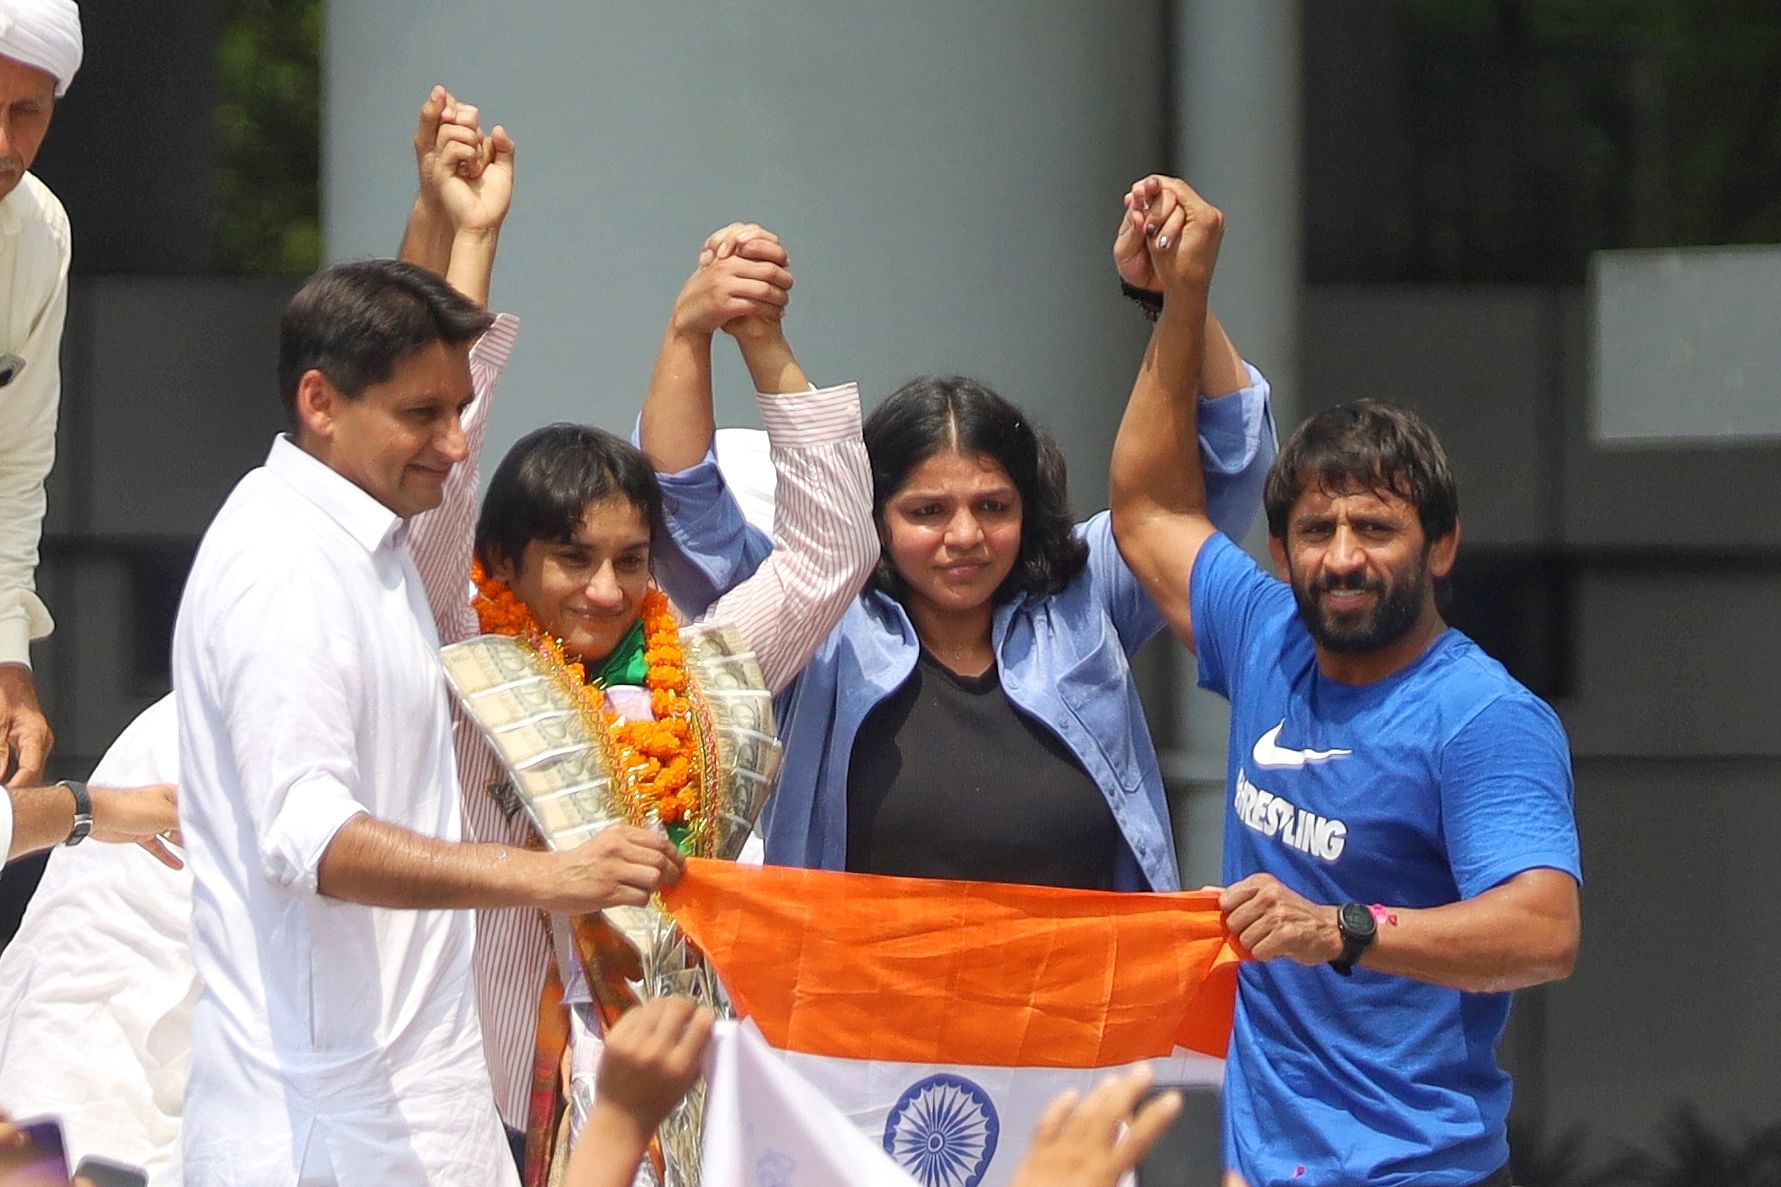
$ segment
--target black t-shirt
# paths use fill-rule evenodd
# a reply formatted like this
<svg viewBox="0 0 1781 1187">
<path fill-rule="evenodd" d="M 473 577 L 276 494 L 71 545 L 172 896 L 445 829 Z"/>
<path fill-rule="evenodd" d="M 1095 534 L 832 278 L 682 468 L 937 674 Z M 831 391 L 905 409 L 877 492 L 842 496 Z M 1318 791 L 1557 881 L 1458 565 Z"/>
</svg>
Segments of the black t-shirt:
<svg viewBox="0 0 1781 1187">
<path fill-rule="evenodd" d="M 1057 735 L 1019 711 L 1006 697 L 994 666 L 979 677 L 961 677 L 923 650 L 912 677 L 868 714 L 856 737 L 849 767 L 847 870 L 858 872 L 1111 890 L 1121 837 L 1105 796 Z"/>
</svg>

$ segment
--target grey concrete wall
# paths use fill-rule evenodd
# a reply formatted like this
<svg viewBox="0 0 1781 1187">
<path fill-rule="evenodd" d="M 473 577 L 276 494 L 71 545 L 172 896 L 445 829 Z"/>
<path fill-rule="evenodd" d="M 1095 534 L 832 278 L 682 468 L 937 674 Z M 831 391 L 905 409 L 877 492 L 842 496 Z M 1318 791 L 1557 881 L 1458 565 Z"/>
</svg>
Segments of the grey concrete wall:
<svg viewBox="0 0 1781 1187">
<path fill-rule="evenodd" d="M 241 474 L 263 460 L 273 435 L 285 426 L 276 388 L 277 325 L 281 311 L 302 278 L 176 277 L 102 275 L 77 277 L 71 287 L 69 316 L 64 338 L 64 398 L 58 430 L 58 462 L 50 478 L 45 533 L 51 536 L 132 537 L 199 534 Z"/>
<path fill-rule="evenodd" d="M 1578 762 L 1578 814 L 1585 847 L 1584 946 L 1574 978 L 1545 991 L 1544 1097 L 1553 1130 L 1579 1126 L 1596 1136 L 1598 1150 L 1620 1142 L 1648 1148 L 1658 1143 L 1672 1108 L 1687 1100 L 1726 1133 L 1755 1122 L 1774 1123 L 1781 1098 L 1781 1062 L 1772 988 L 1781 971 L 1781 931 L 1774 926 L 1774 904 L 1781 895 L 1781 866 L 1765 855 L 1781 822 L 1781 761 L 1696 758 L 1663 761 L 1584 758 Z"/>
<path fill-rule="evenodd" d="M 239 476 L 261 461 L 283 420 L 275 388 L 276 320 L 298 281 L 291 278 L 182 277 L 85 275 L 74 278 L 63 345 L 63 397 L 58 429 L 58 459 L 49 481 L 39 587 L 57 622 L 56 632 L 32 651 L 39 691 L 57 735 L 56 773 L 82 776 L 134 714 L 164 691 L 161 618 L 176 604 L 183 551 L 192 547 Z"/>
<path fill-rule="evenodd" d="M 409 6 L 361 3 L 331 6 L 325 62 L 325 229 L 330 258 L 392 252 L 413 187 L 407 143 L 414 111 L 431 82 L 445 81 L 511 129 L 519 142 L 518 189 L 495 286 L 495 304 L 519 313 L 526 324 L 490 434 L 497 451 L 534 425 L 562 417 L 621 427 L 631 424 L 670 304 L 708 231 L 735 217 L 761 221 L 784 235 L 799 282 L 787 327 L 811 374 L 821 382 L 857 376 L 870 401 L 923 370 L 972 373 L 1029 408 L 1064 442 L 1081 507 L 1104 500 L 1107 451 L 1144 341 L 1143 325 L 1116 293 L 1108 252 L 1124 187 L 1159 163 L 1166 140 L 1162 72 L 1169 49 L 1158 4 L 1100 6 L 1053 0 L 1018 5 L 769 3 L 507 6 L 441 0 L 418 22 Z M 752 423 L 745 375 L 720 348 L 720 415 L 730 423 Z"/>
<path fill-rule="evenodd" d="M 1460 482 L 1464 542 L 1474 545 L 1551 545 L 1559 542 L 1557 495 L 1560 488 L 1564 416 L 1561 332 L 1558 299 L 1547 290 L 1512 287 L 1312 285 L 1307 289 L 1303 337 L 1305 413 L 1364 396 L 1413 405 L 1429 417 L 1450 453 Z M 1293 426 L 1281 425 L 1283 439 Z"/>
</svg>

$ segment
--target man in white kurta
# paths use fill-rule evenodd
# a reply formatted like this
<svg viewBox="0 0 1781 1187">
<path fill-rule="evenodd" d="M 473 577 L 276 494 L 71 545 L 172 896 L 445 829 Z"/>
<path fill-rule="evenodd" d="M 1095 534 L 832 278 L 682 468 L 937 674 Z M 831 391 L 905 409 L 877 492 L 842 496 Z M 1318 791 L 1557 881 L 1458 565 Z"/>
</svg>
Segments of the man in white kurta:
<svg viewBox="0 0 1781 1187">
<path fill-rule="evenodd" d="M 429 609 L 406 548 L 402 517 L 284 437 L 233 492 L 204 539 L 186 589 L 174 645 L 174 680 L 181 719 L 182 817 L 194 880 L 193 953 L 204 987 L 193 1020 L 193 1068 L 185 1107 L 184 1168 L 188 1184 L 502 1184 L 516 1179 L 484 1065 L 471 973 L 473 917 L 466 911 L 375 908 L 318 895 L 318 867 L 338 829 L 361 812 L 444 841 L 459 838 L 458 797 L 446 696 Z"/>
<path fill-rule="evenodd" d="M 49 635 L 54 622 L 34 589 L 39 541 L 45 506 L 44 483 L 53 463 L 60 390 L 59 352 L 66 311 L 71 242 L 68 218 L 55 194 L 29 170 L 48 129 L 56 100 L 65 94 L 82 60 L 82 41 L 78 12 L 72 0 L 5 0 L 0 3 L 0 768 L 10 754 L 18 761 L 17 785 L 39 780 L 52 738 L 37 699 L 29 659 L 29 641 Z"/>
<path fill-rule="evenodd" d="M 460 840 L 459 795 L 437 634 L 406 540 L 406 519 L 439 506 L 449 474 L 468 457 L 462 417 L 475 399 L 469 349 L 495 319 L 436 274 L 395 260 L 341 264 L 313 277 L 288 305 L 280 329 L 279 387 L 293 430 L 230 494 L 199 547 L 175 627 L 173 666 L 182 783 L 181 818 L 193 878 L 192 955 L 204 987 L 195 1011 L 183 1148 L 186 1187 L 514 1184 L 517 1175 L 493 1103 L 472 988 L 472 908 L 524 907 L 574 913 L 645 903 L 685 862 L 662 833 L 617 824 L 574 849 L 546 851 Z M 452 277 L 485 273 L 510 185 L 513 144 L 498 134 L 477 191 L 464 195 L 450 258 Z"/>
</svg>

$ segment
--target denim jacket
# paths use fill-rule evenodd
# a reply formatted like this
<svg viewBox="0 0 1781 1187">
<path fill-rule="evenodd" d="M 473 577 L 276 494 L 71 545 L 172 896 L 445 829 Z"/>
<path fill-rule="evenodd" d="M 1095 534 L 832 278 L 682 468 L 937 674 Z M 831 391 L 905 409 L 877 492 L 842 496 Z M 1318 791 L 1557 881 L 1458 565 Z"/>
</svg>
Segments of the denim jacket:
<svg viewBox="0 0 1781 1187">
<path fill-rule="evenodd" d="M 1086 568 L 1063 591 L 1043 597 L 1020 595 L 996 608 L 991 639 L 1002 686 L 1013 705 L 1054 732 L 1077 758 L 1105 795 L 1124 841 L 1114 882 L 1121 889 L 1167 891 L 1180 888 L 1175 849 L 1158 762 L 1129 665 L 1129 656 L 1166 624 L 1117 551 L 1107 511 L 1076 527 L 1090 549 Z M 919 639 L 901 603 L 874 589 L 866 589 L 794 682 L 776 699 L 777 721 L 787 751 L 778 786 L 762 821 L 768 863 L 839 870 L 846 863 L 848 770 L 855 738 L 869 712 L 908 679 L 918 659 Z M 772 547 L 769 538 L 746 523 L 710 456 L 686 472 L 660 475 L 670 539 L 655 554 L 656 579 L 680 608 L 695 615 L 752 572 Z M 1221 530 L 1240 539 L 1258 512 L 1265 475 L 1276 451 L 1266 380 L 1250 367 L 1251 387 L 1199 405 L 1199 429 L 1211 517 Z"/>
</svg>

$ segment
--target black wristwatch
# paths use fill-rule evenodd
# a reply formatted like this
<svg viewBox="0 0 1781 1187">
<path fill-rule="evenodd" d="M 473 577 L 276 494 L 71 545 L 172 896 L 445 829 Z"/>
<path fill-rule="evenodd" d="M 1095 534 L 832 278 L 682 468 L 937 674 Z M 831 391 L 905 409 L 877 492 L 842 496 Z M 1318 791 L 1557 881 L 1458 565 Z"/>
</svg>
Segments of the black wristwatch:
<svg viewBox="0 0 1781 1187">
<path fill-rule="evenodd" d="M 93 824 L 92 803 L 87 783 L 76 780 L 62 780 L 57 782 L 56 786 L 67 788 L 74 797 L 75 805 L 71 831 L 63 844 L 67 846 L 77 845 L 90 835 Z"/>
<path fill-rule="evenodd" d="M 1338 974 L 1350 977 L 1354 966 L 1376 938 L 1377 923 L 1370 907 L 1360 902 L 1350 902 L 1342 905 L 1338 910 L 1337 922 L 1344 946 L 1341 956 L 1329 963 Z"/>
</svg>

